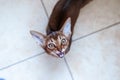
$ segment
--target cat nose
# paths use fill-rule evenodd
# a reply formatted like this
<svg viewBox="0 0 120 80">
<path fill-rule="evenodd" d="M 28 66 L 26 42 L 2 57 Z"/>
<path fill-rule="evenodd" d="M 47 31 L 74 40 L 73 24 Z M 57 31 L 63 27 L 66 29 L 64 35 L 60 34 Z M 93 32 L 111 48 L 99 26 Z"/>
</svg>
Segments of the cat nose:
<svg viewBox="0 0 120 80">
<path fill-rule="evenodd" d="M 60 54 L 56 54 L 61 58 L 65 57 L 64 56 L 64 53 L 62 52 L 58 53 Z"/>
</svg>

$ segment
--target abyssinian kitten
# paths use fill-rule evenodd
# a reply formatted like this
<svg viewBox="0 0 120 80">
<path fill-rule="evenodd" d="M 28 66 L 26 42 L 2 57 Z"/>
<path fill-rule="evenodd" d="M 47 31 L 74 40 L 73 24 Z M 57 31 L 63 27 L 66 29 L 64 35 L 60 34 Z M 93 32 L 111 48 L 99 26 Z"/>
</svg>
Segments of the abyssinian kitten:
<svg viewBox="0 0 120 80">
<path fill-rule="evenodd" d="M 61 58 L 64 57 L 65 54 L 69 51 L 72 39 L 73 32 L 75 23 L 79 14 L 80 9 L 90 1 L 92 0 L 59 0 L 56 4 L 54 8 L 50 17 L 46 31 L 47 36 L 39 32 L 34 31 L 30 31 L 30 32 L 33 37 L 37 42 L 46 52 L 47 53 L 53 56 Z"/>
</svg>

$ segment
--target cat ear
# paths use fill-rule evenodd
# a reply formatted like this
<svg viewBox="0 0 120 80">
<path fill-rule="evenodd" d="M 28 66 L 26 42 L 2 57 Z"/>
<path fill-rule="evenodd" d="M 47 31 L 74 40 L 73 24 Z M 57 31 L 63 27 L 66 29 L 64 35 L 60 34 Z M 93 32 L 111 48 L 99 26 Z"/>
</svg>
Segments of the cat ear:
<svg viewBox="0 0 120 80">
<path fill-rule="evenodd" d="M 69 37 L 71 34 L 71 18 L 69 17 L 65 22 L 61 30 L 66 37 Z"/>
<path fill-rule="evenodd" d="M 45 36 L 42 34 L 36 31 L 30 31 L 30 33 L 35 40 L 36 40 L 37 44 L 43 46 L 45 43 Z"/>
</svg>

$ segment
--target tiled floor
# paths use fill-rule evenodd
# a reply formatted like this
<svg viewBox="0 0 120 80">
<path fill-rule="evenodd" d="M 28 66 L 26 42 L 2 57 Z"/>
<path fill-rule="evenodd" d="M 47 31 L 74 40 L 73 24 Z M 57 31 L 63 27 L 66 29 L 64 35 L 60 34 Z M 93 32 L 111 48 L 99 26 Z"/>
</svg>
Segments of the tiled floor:
<svg viewBox="0 0 120 80">
<path fill-rule="evenodd" d="M 29 30 L 33 29 L 39 31 L 43 33 L 45 33 L 45 29 L 48 21 L 48 16 L 50 16 L 52 10 L 55 4 L 58 0 L 42 0 L 44 1 L 38 0 L 0 0 L 0 35 L 1 33 L 0 42 L 0 78 L 2 78 L 6 80 L 120 80 L 120 60 L 119 62 L 120 54 L 120 0 L 94 0 L 89 4 L 82 9 L 80 13 L 80 15 L 75 26 L 75 29 L 73 37 L 73 41 L 71 49 L 64 59 L 57 59 L 50 56 L 44 53 L 43 49 L 36 45 L 36 44 L 29 33 Z"/>
</svg>

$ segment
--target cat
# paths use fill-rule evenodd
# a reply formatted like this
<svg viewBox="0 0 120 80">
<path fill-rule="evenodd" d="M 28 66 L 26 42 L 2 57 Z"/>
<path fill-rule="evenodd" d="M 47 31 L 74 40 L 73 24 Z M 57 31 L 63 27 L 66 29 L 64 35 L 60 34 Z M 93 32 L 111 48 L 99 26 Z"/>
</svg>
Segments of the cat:
<svg viewBox="0 0 120 80">
<path fill-rule="evenodd" d="M 54 7 L 54 8 L 51 15 L 50 14 L 50 18 L 47 26 L 46 33 L 46 35 L 43 34 L 39 32 L 31 30 L 30 32 L 33 37 L 37 42 L 46 52 L 47 53 L 51 55 L 59 58 L 63 58 L 66 53 L 68 53 L 68 52 L 70 49 L 74 28 L 75 23 L 79 15 L 80 9 L 86 5 L 87 3 L 91 1 L 92 0 L 59 0 Z"/>
</svg>

